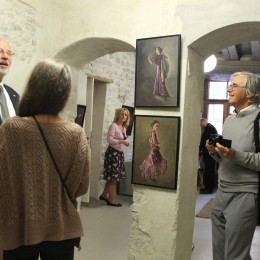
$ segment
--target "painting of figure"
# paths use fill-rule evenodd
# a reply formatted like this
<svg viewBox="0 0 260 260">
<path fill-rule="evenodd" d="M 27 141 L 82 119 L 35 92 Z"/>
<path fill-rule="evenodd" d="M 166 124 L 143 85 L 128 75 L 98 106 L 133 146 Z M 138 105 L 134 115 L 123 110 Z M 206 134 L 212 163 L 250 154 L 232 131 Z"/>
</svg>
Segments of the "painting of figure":
<svg viewBox="0 0 260 260">
<path fill-rule="evenodd" d="M 177 189 L 178 164 L 179 144 L 180 121 L 180 117 L 164 116 L 135 115 L 133 152 L 132 171 L 132 184 L 138 184 L 163 188 L 173 189 Z"/>
<path fill-rule="evenodd" d="M 181 39 L 180 35 L 175 35 L 173 36 L 169 36 L 139 39 L 136 42 L 136 70 L 135 93 L 135 107 L 179 107 L 180 75 L 180 43 Z"/>
<path fill-rule="evenodd" d="M 162 156 L 160 152 L 161 147 L 157 137 L 157 134 L 160 126 L 160 122 L 157 120 L 153 120 L 151 124 L 151 131 L 149 134 L 149 142 L 150 150 L 148 155 L 142 163 L 139 168 L 141 169 L 141 177 L 143 180 L 147 180 L 149 178 L 154 181 L 156 181 L 155 177 L 164 173 L 167 169 L 167 160 L 165 160 Z"/>
</svg>

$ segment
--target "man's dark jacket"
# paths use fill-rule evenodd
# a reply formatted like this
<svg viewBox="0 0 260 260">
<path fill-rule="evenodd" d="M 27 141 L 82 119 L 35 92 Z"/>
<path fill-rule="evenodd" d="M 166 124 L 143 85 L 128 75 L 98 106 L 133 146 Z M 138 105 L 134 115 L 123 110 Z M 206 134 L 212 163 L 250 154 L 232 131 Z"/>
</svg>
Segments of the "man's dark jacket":
<svg viewBox="0 0 260 260">
<path fill-rule="evenodd" d="M 14 107 L 15 111 L 17 111 L 18 104 L 19 100 L 19 95 L 15 90 L 8 86 L 9 85 L 4 84 L 4 87 L 8 93 Z M 2 120 L 0 116 L 0 125 L 2 124 Z"/>
<path fill-rule="evenodd" d="M 206 145 L 206 142 L 209 138 L 211 133 L 212 134 L 217 134 L 217 130 L 216 129 L 212 124 L 208 123 L 205 128 L 203 134 L 202 133 L 199 149 L 199 151 L 203 151 L 202 152 L 203 157 L 210 157 L 209 153 L 205 145 Z"/>
</svg>

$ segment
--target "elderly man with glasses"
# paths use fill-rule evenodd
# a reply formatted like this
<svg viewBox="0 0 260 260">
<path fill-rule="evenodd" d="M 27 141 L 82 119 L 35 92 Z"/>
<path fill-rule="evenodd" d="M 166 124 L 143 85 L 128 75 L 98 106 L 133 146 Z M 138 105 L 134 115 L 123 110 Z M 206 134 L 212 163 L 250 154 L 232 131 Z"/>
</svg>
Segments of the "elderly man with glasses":
<svg viewBox="0 0 260 260">
<path fill-rule="evenodd" d="M 3 79 L 8 72 L 12 63 L 12 59 L 13 53 L 10 45 L 5 39 L 1 38 L 0 39 L 0 126 L 4 120 L 8 117 L 17 115 L 16 114 L 16 110 L 19 99 L 19 96 L 17 92 L 13 89 L 7 85 L 3 83 Z"/>
<path fill-rule="evenodd" d="M 254 123 L 260 111 L 259 105 L 260 101 L 260 79 L 254 74 L 246 72 L 239 72 L 232 75 L 232 82 L 227 90 L 229 94 L 229 104 L 235 107 L 235 112 L 225 120 L 223 130 L 223 138 L 231 140 L 232 144 L 231 148 L 224 147 L 218 143 L 214 146 L 207 144 L 207 148 L 212 156 L 219 162 L 219 182 L 217 194 L 212 207 L 212 213 L 211 218 L 212 222 L 213 256 L 214 260 L 250 260 L 250 250 L 255 228 L 257 223 L 258 207 L 257 201 L 259 180 L 258 171 L 260 171 L 260 153 L 256 153 L 254 134 Z"/>
</svg>

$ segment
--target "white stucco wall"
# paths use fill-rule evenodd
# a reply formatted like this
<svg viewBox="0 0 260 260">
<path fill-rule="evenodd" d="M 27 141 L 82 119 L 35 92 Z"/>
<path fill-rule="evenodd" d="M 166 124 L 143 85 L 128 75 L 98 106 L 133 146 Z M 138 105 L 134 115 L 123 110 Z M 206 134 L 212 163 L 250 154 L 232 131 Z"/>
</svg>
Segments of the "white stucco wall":
<svg viewBox="0 0 260 260">
<path fill-rule="evenodd" d="M 129 259 L 165 259 L 186 260 L 190 259 L 194 213 L 196 194 L 197 141 L 199 137 L 199 122 L 203 81 L 202 68 L 204 59 L 211 54 L 232 42 L 230 35 L 235 36 L 237 41 L 244 40 L 243 36 L 246 31 L 234 31 L 219 38 L 212 36 L 212 45 L 205 41 L 204 50 L 200 52 L 202 46 L 198 45 L 198 49 L 188 51 L 188 46 L 201 37 L 229 25 L 239 23 L 259 20 L 260 10 L 259 0 L 244 1 L 240 0 L 225 1 L 221 0 L 123 0 L 70 1 L 66 0 L 23 0 L 0 0 L 2 23 L 0 27 L 0 34 L 10 40 L 18 52 L 6 81 L 21 93 L 25 81 L 33 65 L 41 58 L 54 56 L 65 48 L 79 41 L 93 37 L 100 38 L 108 38 L 118 40 L 127 45 L 135 46 L 135 39 L 176 34 L 182 34 L 181 83 L 181 93 L 180 108 L 156 110 L 156 115 L 172 115 L 181 117 L 181 133 L 178 186 L 177 191 L 166 191 L 162 189 L 150 189 L 139 186 L 134 188 L 133 221 L 129 250 Z M 80 53 L 84 53 L 88 57 L 100 47 L 93 41 L 86 50 L 82 48 Z M 77 48 L 71 50 L 68 59 L 77 62 Z M 154 111 L 146 109 L 137 109 L 136 114 L 154 114 Z M 107 45 L 107 53 L 113 52 L 113 42 L 109 41 Z M 106 48 L 101 47 L 95 55 L 106 52 Z M 70 103 L 75 104 L 76 93 L 74 93 Z M 79 68 L 75 68 L 74 77 L 77 77 Z M 91 61 L 86 59 L 86 63 Z"/>
</svg>

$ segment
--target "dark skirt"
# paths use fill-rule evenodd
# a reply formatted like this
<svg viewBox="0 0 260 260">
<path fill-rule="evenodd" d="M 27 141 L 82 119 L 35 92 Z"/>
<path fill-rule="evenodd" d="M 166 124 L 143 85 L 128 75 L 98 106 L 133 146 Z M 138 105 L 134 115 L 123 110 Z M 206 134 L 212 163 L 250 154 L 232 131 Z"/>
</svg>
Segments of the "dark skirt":
<svg viewBox="0 0 260 260">
<path fill-rule="evenodd" d="M 104 166 L 104 178 L 105 180 L 116 181 L 118 182 L 126 177 L 124 161 L 124 153 L 119 151 L 115 149 L 110 146 L 109 145 L 105 153 Z"/>
<path fill-rule="evenodd" d="M 30 245 L 24 245 L 12 250 L 4 250 L 3 255 L 4 253 L 4 260 L 25 259 L 29 259 L 31 260 L 36 259 L 34 260 L 39 259 L 39 255 L 40 255 L 40 259 L 45 260 L 51 259 L 64 260 L 73 260 L 74 258 L 74 253 L 75 239 L 66 239 L 68 240 L 56 241 L 44 241 L 38 244 Z"/>
</svg>

